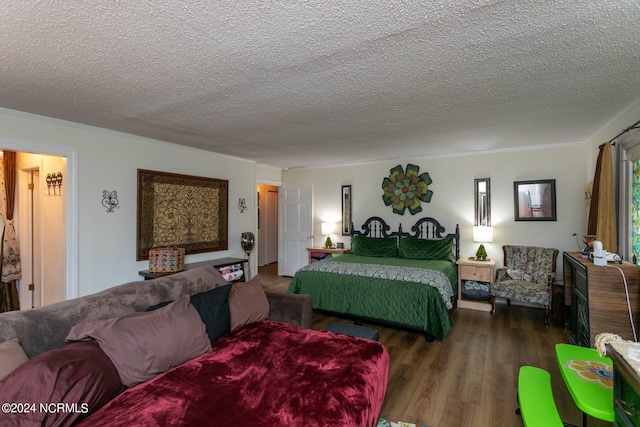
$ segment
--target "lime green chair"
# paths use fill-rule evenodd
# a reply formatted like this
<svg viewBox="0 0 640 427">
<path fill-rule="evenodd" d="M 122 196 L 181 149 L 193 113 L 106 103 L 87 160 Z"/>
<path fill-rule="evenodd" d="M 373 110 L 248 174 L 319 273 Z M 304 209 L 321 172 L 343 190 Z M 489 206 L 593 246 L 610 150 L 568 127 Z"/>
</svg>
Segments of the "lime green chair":
<svg viewBox="0 0 640 427">
<path fill-rule="evenodd" d="M 558 412 L 553 395 L 551 381 L 551 375 L 545 370 L 536 367 L 528 366 L 522 366 L 519 371 L 518 380 L 518 399 L 523 423 L 525 427 L 559 427 L 570 426 L 563 423 Z"/>
</svg>

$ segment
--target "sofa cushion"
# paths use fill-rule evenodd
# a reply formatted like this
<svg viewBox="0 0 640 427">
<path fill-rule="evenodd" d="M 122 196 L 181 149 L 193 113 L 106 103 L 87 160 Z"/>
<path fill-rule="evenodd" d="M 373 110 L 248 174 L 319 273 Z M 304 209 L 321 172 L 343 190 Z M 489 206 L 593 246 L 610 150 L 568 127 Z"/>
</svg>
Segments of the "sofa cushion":
<svg viewBox="0 0 640 427">
<path fill-rule="evenodd" d="M 266 295 L 262 287 L 260 278 L 258 275 L 247 282 L 238 282 L 233 285 L 229 294 L 229 306 L 231 321 L 231 330 L 244 325 L 258 321 L 264 320 L 268 317 L 270 308 Z"/>
<path fill-rule="evenodd" d="M 73 327 L 66 338 L 69 341 L 95 340 L 115 365 L 123 384 L 130 387 L 147 380 L 173 367 L 181 364 L 210 350 L 211 345 L 207 335 L 205 326 L 195 308 L 190 304 L 188 295 L 183 295 L 171 304 L 151 312 L 138 312 L 118 318 L 84 322 Z"/>
<path fill-rule="evenodd" d="M 529 282 L 533 282 L 533 276 L 521 270 L 513 269 L 507 269 L 507 275 L 513 280 Z"/>
<path fill-rule="evenodd" d="M 70 425 L 94 412 L 116 396 L 124 389 L 115 367 L 109 358 L 94 342 L 77 342 L 68 344 L 61 348 L 43 353 L 22 364 L 0 382 L 0 401 L 5 402 L 27 403 L 35 406 L 27 412 L 19 413 L 8 413 L 1 415 L 6 425 L 26 425 L 61 426 Z M 40 410 L 40 403 L 49 405 L 59 403 L 69 404 L 73 410 L 56 410 L 46 411 Z"/>
<path fill-rule="evenodd" d="M 16 368 L 29 359 L 21 347 L 18 339 L 12 339 L 7 341 L 0 343 L 0 380 L 10 373 Z"/>
<path fill-rule="evenodd" d="M 549 287 L 544 284 L 541 284 L 516 280 L 506 280 L 498 282 L 494 282 L 491 287 L 491 293 L 494 297 L 505 298 L 512 300 L 547 306 L 549 306 L 551 297 Z"/>
<path fill-rule="evenodd" d="M 231 320 L 229 302 L 229 294 L 232 287 L 231 283 L 226 285 L 217 287 L 211 290 L 190 296 L 190 303 L 197 311 L 206 327 L 207 334 L 211 342 L 213 342 L 231 331 L 230 322 Z M 153 311 L 169 304 L 173 301 L 166 301 L 149 307 L 144 311 Z"/>
<path fill-rule="evenodd" d="M 151 305 L 164 301 L 172 301 L 185 294 L 193 295 L 227 283 L 217 269 L 212 266 L 205 266 L 186 270 L 182 272 L 163 276 L 156 279 L 126 283 L 97 293 L 44 306 L 29 310 L 17 310 L 0 314 L 0 341 L 18 338 L 27 356 L 32 357 L 49 350 L 63 347 L 69 330 L 79 322 L 116 318 L 136 312 L 141 312 Z"/>
</svg>

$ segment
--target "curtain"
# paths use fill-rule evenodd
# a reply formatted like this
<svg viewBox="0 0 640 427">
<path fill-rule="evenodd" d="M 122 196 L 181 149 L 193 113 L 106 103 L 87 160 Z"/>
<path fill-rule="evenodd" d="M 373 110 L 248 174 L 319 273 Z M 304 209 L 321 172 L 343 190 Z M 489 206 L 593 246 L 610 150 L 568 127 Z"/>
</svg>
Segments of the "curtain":
<svg viewBox="0 0 640 427">
<path fill-rule="evenodd" d="M 4 222 L 4 228 L 2 236 L 2 259 L 0 277 L 0 312 L 15 310 L 20 308 L 17 282 L 21 277 L 21 265 L 19 249 L 13 224 L 13 218 L 15 199 L 15 194 L 16 172 L 15 167 L 16 153 L 11 151 L 5 151 L 1 162 L 0 185 L 0 214 Z"/>
<path fill-rule="evenodd" d="M 593 183 L 593 189 L 589 214 L 588 227 L 587 234 L 596 236 L 596 239 L 602 242 L 603 248 L 610 252 L 618 252 L 615 197 L 611 142 L 607 142 L 599 147 L 600 151 L 597 160 L 595 173 Z"/>
<path fill-rule="evenodd" d="M 631 213 L 630 227 L 631 231 L 631 250 L 632 256 L 629 260 L 633 259 L 637 263 L 640 258 L 640 160 L 634 160 L 632 163 L 632 189 L 630 201 Z"/>
</svg>

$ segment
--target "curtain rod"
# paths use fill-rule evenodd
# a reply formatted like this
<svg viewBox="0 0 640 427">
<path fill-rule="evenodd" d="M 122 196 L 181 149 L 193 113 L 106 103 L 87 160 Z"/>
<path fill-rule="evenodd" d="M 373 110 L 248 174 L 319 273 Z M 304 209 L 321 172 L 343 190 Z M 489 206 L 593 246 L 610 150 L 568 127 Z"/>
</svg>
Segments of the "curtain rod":
<svg viewBox="0 0 640 427">
<path fill-rule="evenodd" d="M 640 120 L 638 121 L 629 127 L 623 130 L 617 135 L 608 142 L 611 142 L 614 147 L 615 145 L 615 140 L 624 134 L 634 129 L 640 129 Z"/>
</svg>

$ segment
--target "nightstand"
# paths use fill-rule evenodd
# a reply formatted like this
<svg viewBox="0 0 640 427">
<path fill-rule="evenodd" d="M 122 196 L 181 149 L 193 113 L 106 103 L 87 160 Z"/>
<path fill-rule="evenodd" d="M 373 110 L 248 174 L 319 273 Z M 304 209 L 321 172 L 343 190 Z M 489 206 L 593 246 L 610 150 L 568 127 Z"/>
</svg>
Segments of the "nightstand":
<svg viewBox="0 0 640 427">
<path fill-rule="evenodd" d="M 342 255 L 350 253 L 350 249 L 338 248 L 313 248 L 307 248 L 308 254 L 308 263 L 310 264 L 313 262 L 319 261 L 328 258 Z"/>
<path fill-rule="evenodd" d="M 457 306 L 461 308 L 465 308 L 491 312 L 491 305 L 489 301 L 480 301 L 463 299 L 462 294 L 462 282 L 466 280 L 470 280 L 492 284 L 495 276 L 495 260 L 478 261 L 468 258 L 461 258 L 457 260 L 458 268 L 458 299 Z"/>
</svg>

